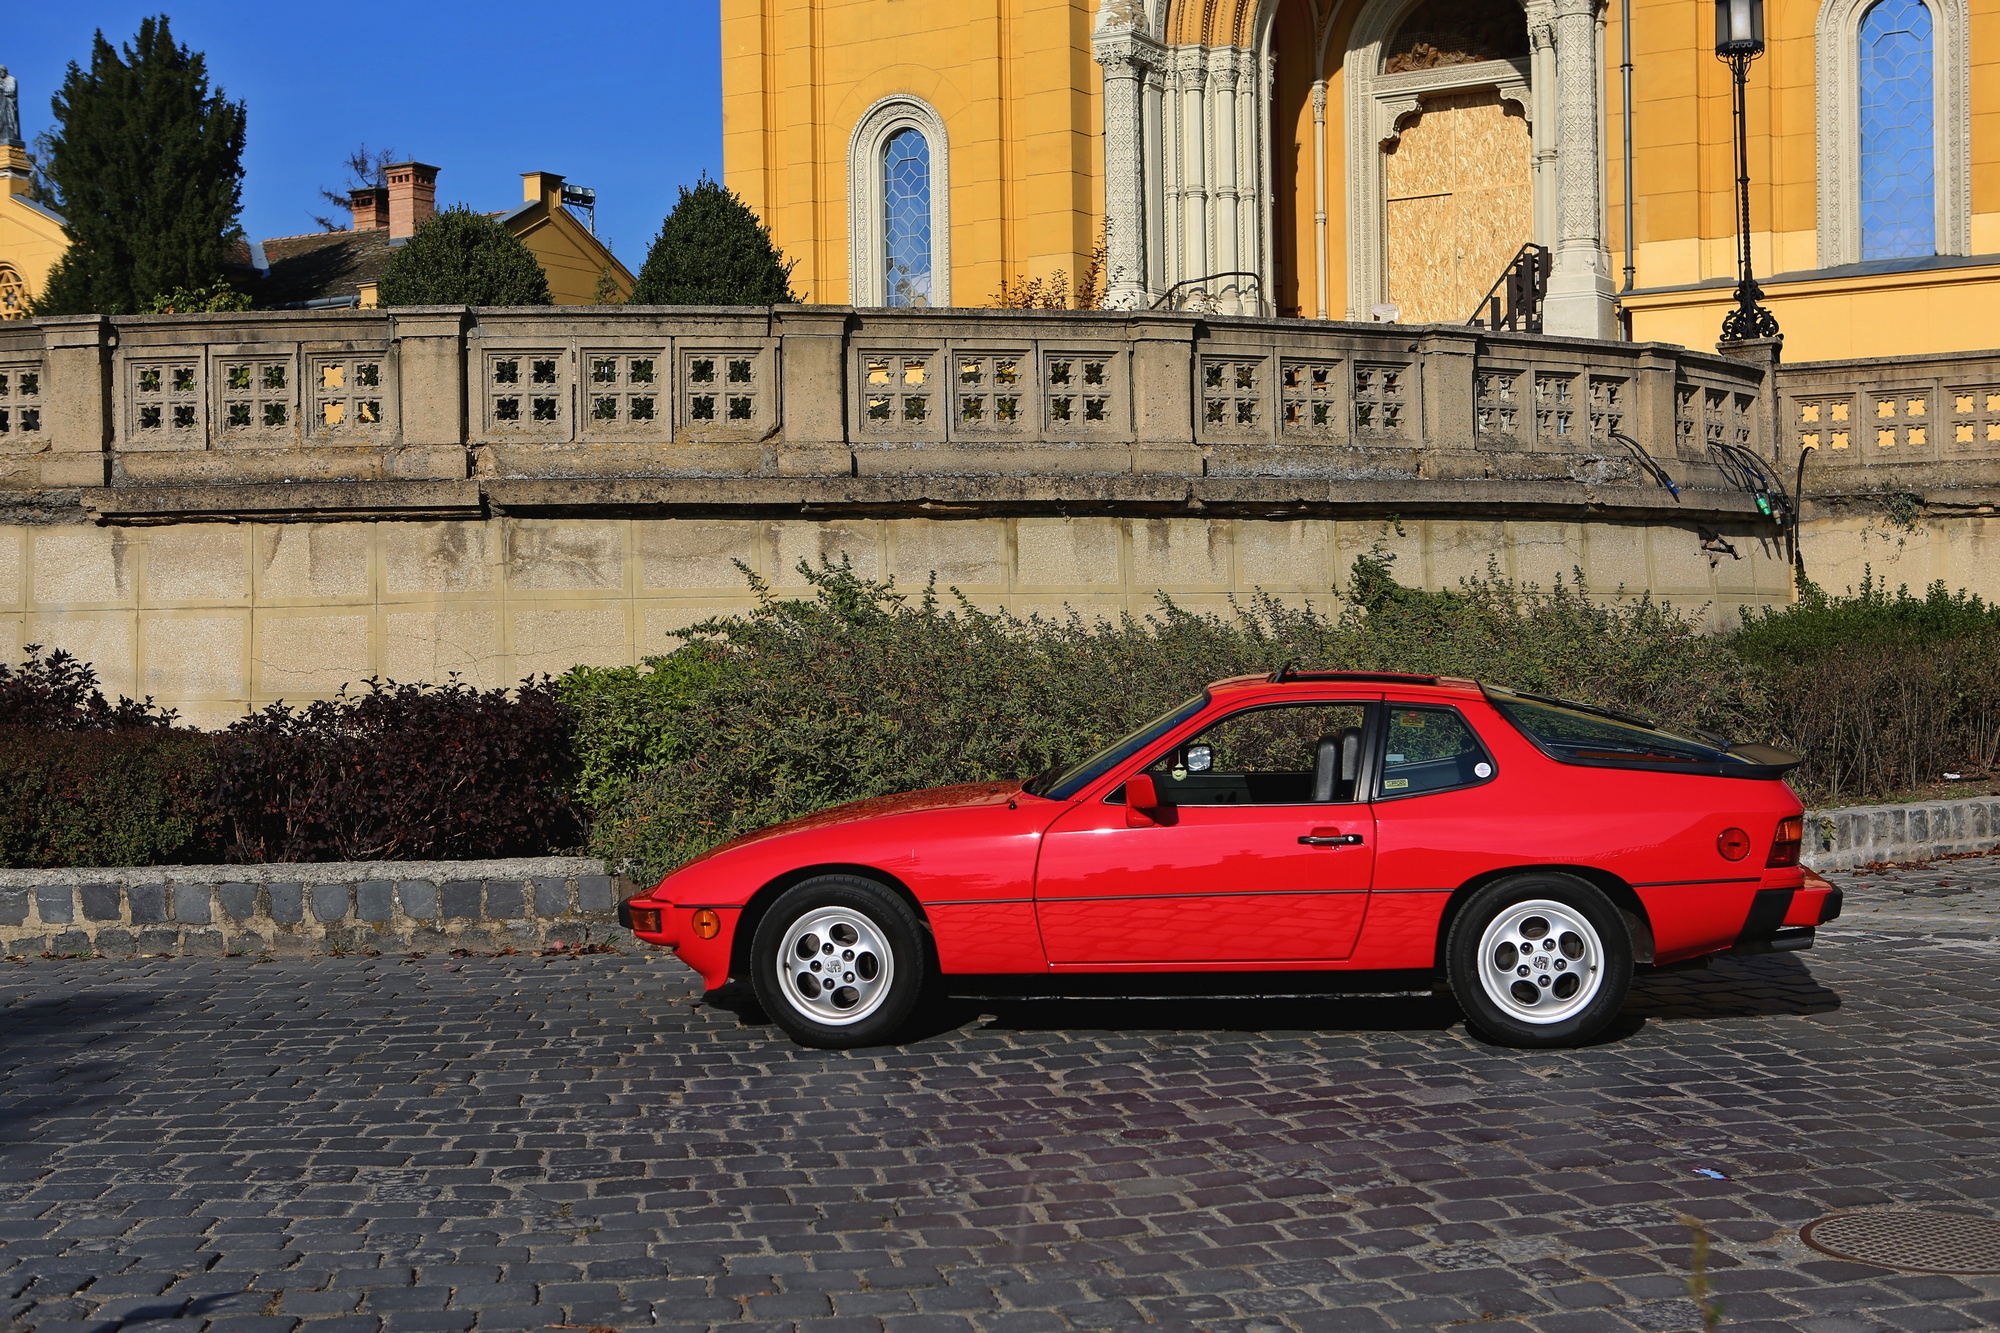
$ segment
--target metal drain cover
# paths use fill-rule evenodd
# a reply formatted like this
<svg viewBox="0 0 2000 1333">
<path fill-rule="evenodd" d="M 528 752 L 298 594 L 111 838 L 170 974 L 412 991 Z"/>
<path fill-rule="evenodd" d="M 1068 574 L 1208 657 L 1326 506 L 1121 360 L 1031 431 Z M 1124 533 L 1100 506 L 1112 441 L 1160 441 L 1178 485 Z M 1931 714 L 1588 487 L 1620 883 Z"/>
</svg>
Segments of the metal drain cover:
<svg viewBox="0 0 2000 1333">
<path fill-rule="evenodd" d="M 1801 1230 L 1802 1239 L 1810 1246 L 1834 1257 L 1890 1268 L 1954 1275 L 2000 1274 L 2000 1220 L 1947 1213 L 1884 1211 L 1837 1214 L 1816 1220 Z"/>
</svg>

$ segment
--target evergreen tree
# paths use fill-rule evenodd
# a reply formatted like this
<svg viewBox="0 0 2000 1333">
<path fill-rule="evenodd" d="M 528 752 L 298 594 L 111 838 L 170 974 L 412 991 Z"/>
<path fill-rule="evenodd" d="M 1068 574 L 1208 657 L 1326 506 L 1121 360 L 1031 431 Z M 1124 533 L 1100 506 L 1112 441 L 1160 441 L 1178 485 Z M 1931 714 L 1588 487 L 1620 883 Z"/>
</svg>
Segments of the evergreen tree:
<svg viewBox="0 0 2000 1333">
<path fill-rule="evenodd" d="M 763 222 L 734 192 L 703 176 L 694 188 L 682 187 L 676 204 L 651 247 L 629 301 L 634 304 L 679 305 L 765 305 L 794 302 L 788 279 L 796 261 L 783 261 Z"/>
<path fill-rule="evenodd" d="M 378 285 L 378 303 L 383 306 L 443 305 L 520 306 L 553 304 L 545 272 L 530 250 L 498 220 L 460 204 L 437 214 L 395 252 Z"/>
<path fill-rule="evenodd" d="M 70 247 L 52 270 L 36 309 L 37 314 L 132 313 L 143 310 L 161 293 L 212 286 L 237 258 L 246 108 L 211 90 L 203 56 L 174 43 L 166 16 L 143 19 L 135 42 L 119 53 L 97 32 L 88 73 L 72 62 L 52 108 L 58 125 L 46 140 L 46 176 L 54 196 L 50 205 L 65 217 Z"/>
</svg>

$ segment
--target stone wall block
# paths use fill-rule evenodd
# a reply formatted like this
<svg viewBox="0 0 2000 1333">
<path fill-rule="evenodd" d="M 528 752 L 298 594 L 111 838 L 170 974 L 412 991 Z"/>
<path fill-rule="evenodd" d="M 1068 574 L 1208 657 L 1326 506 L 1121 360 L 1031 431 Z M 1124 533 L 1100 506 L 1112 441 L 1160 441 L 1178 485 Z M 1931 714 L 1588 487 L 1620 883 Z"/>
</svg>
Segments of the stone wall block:
<svg viewBox="0 0 2000 1333">
<path fill-rule="evenodd" d="M 138 951 L 138 939 L 131 931 L 119 926 L 108 926 L 97 930 L 93 943 L 95 950 L 109 954 L 130 954 Z"/>
<path fill-rule="evenodd" d="M 131 885 L 127 892 L 131 921 L 135 924 L 161 924 L 170 920 L 167 903 L 168 887 L 164 884 Z"/>
<path fill-rule="evenodd" d="M 502 920 L 518 919 L 524 916 L 524 885 L 519 881 L 494 880 L 486 882 L 485 914 L 489 919 Z"/>
<path fill-rule="evenodd" d="M 137 931 L 136 952 L 154 954 L 162 953 L 173 954 L 180 952 L 182 934 L 177 929 L 157 926 Z M 99 941 L 100 948 L 109 951 L 105 939 L 106 932 L 100 932 Z"/>
<path fill-rule="evenodd" d="M 222 931 L 215 929 L 188 930 L 182 935 L 181 950 L 184 954 L 203 956 L 218 956 L 226 950 L 225 939 Z"/>
<path fill-rule="evenodd" d="M 116 921 L 122 918 L 121 894 L 116 884 L 95 883 L 78 886 L 78 894 L 85 919 L 91 921 Z"/>
<path fill-rule="evenodd" d="M 283 923 L 304 923 L 304 885 L 300 883 L 270 884 L 267 889 L 270 916 L 272 920 Z"/>
<path fill-rule="evenodd" d="M 191 925 L 208 925 L 213 921 L 212 912 L 211 885 L 181 882 L 174 885 L 174 918 L 181 923 Z M 251 896 L 251 901 L 254 906 L 254 891 Z"/>
<path fill-rule="evenodd" d="M 39 920 L 44 924 L 68 924 L 74 921 L 74 890 L 67 885 L 45 885 L 36 887 L 36 901 Z"/>
<path fill-rule="evenodd" d="M 88 953 L 94 951 L 95 947 L 91 935 L 81 930 L 69 930 L 57 934 L 51 939 L 49 951 L 59 954 Z"/>
<path fill-rule="evenodd" d="M 544 917 L 555 917 L 563 915 L 570 910 L 570 899 L 569 884 L 567 880 L 548 878 L 533 879 L 535 913 Z"/>
<path fill-rule="evenodd" d="M 444 884 L 439 891 L 440 915 L 445 918 L 471 918 L 481 915 L 481 884 L 477 881 L 455 881 Z"/>
<path fill-rule="evenodd" d="M 404 914 L 420 920 L 433 920 L 439 916 L 438 886 L 428 881 L 403 881 L 396 886 Z"/>
<path fill-rule="evenodd" d="M 368 922 L 386 922 L 393 919 L 395 912 L 394 883 L 387 881 L 367 881 L 356 886 L 356 915 L 360 920 Z"/>
<path fill-rule="evenodd" d="M 225 883 L 218 887 L 216 896 L 225 914 L 237 921 L 243 921 L 257 915 L 259 894 L 256 886 L 243 883 Z"/>
<path fill-rule="evenodd" d="M 322 922 L 342 920 L 350 913 L 350 887 L 344 884 L 315 884 L 312 889 L 312 902 L 315 917 Z"/>
<path fill-rule="evenodd" d="M 26 924 L 29 904 L 29 890 L 25 887 L 0 888 L 0 925 L 20 927 Z"/>
<path fill-rule="evenodd" d="M 612 879 L 608 876 L 579 876 L 576 881 L 577 907 L 582 912 L 610 912 L 615 906 L 612 889 Z"/>
</svg>

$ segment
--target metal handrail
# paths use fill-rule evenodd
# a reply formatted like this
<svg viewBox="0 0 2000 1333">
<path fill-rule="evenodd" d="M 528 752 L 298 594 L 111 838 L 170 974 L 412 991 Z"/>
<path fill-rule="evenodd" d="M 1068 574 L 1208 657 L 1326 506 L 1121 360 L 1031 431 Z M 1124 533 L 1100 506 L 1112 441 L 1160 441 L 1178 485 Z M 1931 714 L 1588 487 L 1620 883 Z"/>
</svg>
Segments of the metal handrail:
<svg viewBox="0 0 2000 1333">
<path fill-rule="evenodd" d="M 1545 298 L 1551 265 L 1550 251 L 1546 247 L 1530 242 L 1522 246 L 1467 321 L 1467 325 L 1539 334 L 1542 330 L 1541 306 Z M 1506 297 L 1504 316 L 1501 297 L 1504 288 Z"/>
<path fill-rule="evenodd" d="M 1182 288 L 1205 284 L 1221 278 L 1249 278 L 1256 284 L 1258 302 L 1261 309 L 1263 302 L 1261 286 L 1261 275 L 1252 271 L 1226 271 L 1178 282 L 1169 287 L 1148 309 L 1156 310 L 1175 298 L 1175 293 Z"/>
</svg>

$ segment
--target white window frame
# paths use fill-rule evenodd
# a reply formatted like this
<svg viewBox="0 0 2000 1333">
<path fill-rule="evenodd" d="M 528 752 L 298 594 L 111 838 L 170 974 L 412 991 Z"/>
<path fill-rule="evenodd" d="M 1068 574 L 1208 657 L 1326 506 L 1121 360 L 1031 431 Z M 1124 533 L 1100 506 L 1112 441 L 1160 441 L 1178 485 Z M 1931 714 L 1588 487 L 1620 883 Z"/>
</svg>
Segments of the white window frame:
<svg viewBox="0 0 2000 1333">
<path fill-rule="evenodd" d="M 1816 25 L 1817 82 L 1818 264 L 1823 268 L 1861 262 L 1858 39 L 1861 20 L 1877 0 L 1825 0 Z M 1938 256 L 1971 254 L 1971 153 L 1969 27 L 1968 0 L 1922 0 L 1932 16 L 1935 249 Z"/>
<path fill-rule="evenodd" d="M 925 137 L 930 153 L 931 265 L 931 308 L 951 306 L 948 141 L 942 117 L 926 101 L 903 93 L 878 100 L 859 118 L 850 138 L 848 162 L 850 304 L 862 307 L 881 307 L 887 304 L 883 258 L 883 152 L 890 137 L 905 129 L 916 129 Z"/>
</svg>

